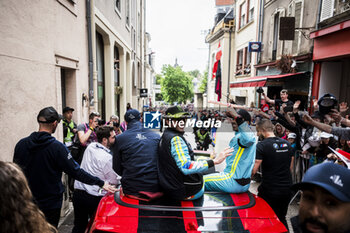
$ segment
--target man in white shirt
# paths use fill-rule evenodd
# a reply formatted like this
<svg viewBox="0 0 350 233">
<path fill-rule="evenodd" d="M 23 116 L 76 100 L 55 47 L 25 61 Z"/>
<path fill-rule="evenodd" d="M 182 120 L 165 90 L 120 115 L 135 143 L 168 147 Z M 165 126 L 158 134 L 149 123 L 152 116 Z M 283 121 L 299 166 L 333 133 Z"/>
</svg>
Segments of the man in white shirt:
<svg viewBox="0 0 350 233">
<path fill-rule="evenodd" d="M 113 127 L 107 126 L 103 126 L 98 128 L 96 133 L 98 142 L 92 142 L 85 151 L 81 165 L 82 168 L 89 173 L 111 184 L 119 184 L 120 177 L 115 173 L 112 167 L 112 155 L 110 149 L 115 141 L 115 133 Z M 75 216 L 74 223 L 73 233 L 84 232 L 88 223 L 89 218 L 93 217 L 94 214 L 101 199 L 107 192 L 101 189 L 96 185 L 87 185 L 76 180 L 74 186 L 75 189 L 73 197 L 74 215 Z"/>
</svg>

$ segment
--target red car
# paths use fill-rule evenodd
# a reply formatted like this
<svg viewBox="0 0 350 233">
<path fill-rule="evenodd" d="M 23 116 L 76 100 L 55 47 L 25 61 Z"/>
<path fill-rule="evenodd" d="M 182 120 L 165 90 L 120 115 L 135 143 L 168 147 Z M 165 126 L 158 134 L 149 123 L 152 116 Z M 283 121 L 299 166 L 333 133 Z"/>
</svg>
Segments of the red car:
<svg viewBox="0 0 350 233">
<path fill-rule="evenodd" d="M 214 192 L 206 192 L 202 198 L 192 201 L 176 201 L 163 198 L 151 203 L 129 198 L 117 192 L 115 195 L 110 194 L 105 196 L 101 201 L 98 207 L 95 217 L 90 223 L 88 230 L 91 233 L 114 232 L 216 232 L 254 232 L 265 233 L 280 232 L 287 232 L 285 226 L 281 223 L 272 209 L 263 199 L 249 192 L 238 194 L 234 194 Z"/>
</svg>

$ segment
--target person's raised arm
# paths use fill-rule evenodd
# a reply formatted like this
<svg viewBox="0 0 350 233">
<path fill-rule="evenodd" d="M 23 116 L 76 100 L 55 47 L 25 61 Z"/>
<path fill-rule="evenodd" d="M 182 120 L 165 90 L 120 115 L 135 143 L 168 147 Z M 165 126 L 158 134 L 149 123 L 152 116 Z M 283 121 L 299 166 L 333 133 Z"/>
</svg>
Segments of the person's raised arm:
<svg viewBox="0 0 350 233">
<path fill-rule="evenodd" d="M 309 115 L 305 114 L 302 119 L 303 119 L 303 121 L 307 124 L 311 125 L 321 130 L 322 131 L 324 131 L 328 133 L 331 133 L 332 129 L 333 128 L 329 125 L 319 122 L 313 120 Z"/>
<path fill-rule="evenodd" d="M 263 96 L 266 101 L 267 102 L 271 104 L 275 104 L 275 100 L 270 99 L 265 93 L 262 93 Z"/>
</svg>

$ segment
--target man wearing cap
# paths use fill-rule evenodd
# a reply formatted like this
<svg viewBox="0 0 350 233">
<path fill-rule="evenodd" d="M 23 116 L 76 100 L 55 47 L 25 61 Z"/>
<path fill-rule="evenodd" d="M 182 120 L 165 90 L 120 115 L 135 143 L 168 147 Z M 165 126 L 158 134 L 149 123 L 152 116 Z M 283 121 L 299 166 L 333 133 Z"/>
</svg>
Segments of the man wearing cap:
<svg viewBox="0 0 350 233">
<path fill-rule="evenodd" d="M 72 119 L 73 117 L 73 113 L 74 109 L 70 107 L 66 106 L 68 107 L 63 108 L 63 121 L 62 119 L 63 127 L 63 131 L 64 143 L 67 147 L 71 153 L 72 156 L 76 161 L 79 157 L 79 145 L 75 144 L 74 145 L 74 140 L 77 133 L 77 126 Z M 72 194 L 74 190 L 74 179 L 71 178 L 73 177 L 68 176 L 69 195 L 70 199 L 72 198 Z"/>
<path fill-rule="evenodd" d="M 57 112 L 53 107 L 46 107 L 39 112 L 37 119 L 39 126 L 38 132 L 34 132 L 28 137 L 22 139 L 16 144 L 13 161 L 19 165 L 23 169 L 34 197 L 36 203 L 44 214 L 49 223 L 56 227 L 58 226 L 63 197 L 64 187 L 61 180 L 63 171 L 75 179 L 90 185 L 97 185 L 108 191 L 115 191 L 114 188 L 97 177 L 91 175 L 82 170 L 72 157 L 66 146 L 51 136 L 55 131 L 62 117 Z"/>
<path fill-rule="evenodd" d="M 257 172 L 261 164 L 262 167 L 262 181 L 258 189 L 258 196 L 264 199 L 269 204 L 276 214 L 281 222 L 287 227 L 287 223 L 285 218 L 287 211 L 289 202 L 291 198 L 291 192 L 290 188 L 292 184 L 292 177 L 291 173 L 294 157 L 293 149 L 288 141 L 280 138 L 276 137 L 273 131 L 274 127 L 271 121 L 267 119 L 263 119 L 257 123 L 256 128 L 258 136 L 264 139 L 258 143 L 256 147 L 256 159 L 252 174 L 253 175 Z"/>
<path fill-rule="evenodd" d="M 329 163 L 323 163 L 312 167 L 306 172 L 302 182 L 294 185 L 293 188 L 302 191 L 299 212 L 299 216 L 293 217 L 291 220 L 294 232 L 296 233 L 301 232 L 317 232 L 340 233 L 346 233 L 350 232 L 350 223 L 349 219 L 350 213 L 350 170 L 340 165 Z"/>
<path fill-rule="evenodd" d="M 231 155 L 233 150 L 229 148 L 227 148 L 214 159 L 206 160 L 194 161 L 194 154 L 190 145 L 183 136 L 185 128 L 186 120 L 190 118 L 190 114 L 186 112 L 179 106 L 174 106 L 168 108 L 163 117 L 163 122 L 165 130 L 161 138 L 159 145 L 159 181 L 165 193 L 170 197 L 179 200 L 193 200 L 199 198 L 203 195 L 204 191 L 203 177 L 202 172 L 206 171 L 211 167 L 224 161 L 227 156 Z"/>
<path fill-rule="evenodd" d="M 158 146 L 160 135 L 151 131 L 152 130 L 143 127 L 140 121 L 141 117 L 139 111 L 135 109 L 131 109 L 125 113 L 124 117 L 128 130 L 117 136 L 115 143 L 112 149 L 113 153 L 113 168 L 116 173 L 122 177 L 121 179 L 122 189 L 124 194 L 136 197 L 140 197 L 144 195 L 158 193 L 160 189 L 158 178 Z"/>
<path fill-rule="evenodd" d="M 228 109 L 228 116 L 232 119 L 231 121 L 232 127 L 235 132 L 235 136 L 231 140 L 228 146 L 234 150 L 233 155 L 226 158 L 226 166 L 223 172 L 205 175 L 204 179 L 205 183 L 205 190 L 216 191 L 220 191 L 230 193 L 239 193 L 247 191 L 249 188 L 251 175 L 254 164 L 256 148 L 256 139 L 254 134 L 250 128 L 249 125 L 251 121 L 251 115 L 245 110 L 241 109 L 237 112 L 233 109 Z"/>
<path fill-rule="evenodd" d="M 77 132 L 77 126 L 72 119 L 74 109 L 68 106 L 63 109 L 63 119 L 62 121 L 63 125 L 64 143 L 68 148 L 69 150 L 73 145 L 73 141 L 75 136 Z"/>
</svg>

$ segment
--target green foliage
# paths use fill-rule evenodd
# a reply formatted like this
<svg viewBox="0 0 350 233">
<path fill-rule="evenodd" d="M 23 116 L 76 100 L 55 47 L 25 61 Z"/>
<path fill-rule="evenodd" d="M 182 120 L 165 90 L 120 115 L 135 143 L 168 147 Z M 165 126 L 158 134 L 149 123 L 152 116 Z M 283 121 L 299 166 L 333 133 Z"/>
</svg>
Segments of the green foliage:
<svg viewBox="0 0 350 233">
<path fill-rule="evenodd" d="M 155 101 L 162 101 L 163 99 L 161 93 L 156 93 L 155 96 Z"/>
<path fill-rule="evenodd" d="M 208 74 L 208 68 L 204 73 L 202 77 L 201 82 L 199 88 L 199 92 L 201 93 L 205 93 L 207 90 Z"/>
<path fill-rule="evenodd" d="M 161 93 L 164 100 L 172 105 L 174 102 L 182 103 L 186 103 L 186 100 L 191 100 L 193 97 L 193 85 L 191 76 L 186 72 L 185 72 L 179 67 L 174 67 L 170 65 L 163 65 L 162 70 L 162 74 L 163 78 L 161 80 Z"/>
<path fill-rule="evenodd" d="M 156 78 L 156 84 L 159 85 L 161 84 L 162 75 L 158 74 L 157 74 L 155 78 Z"/>
<path fill-rule="evenodd" d="M 189 74 L 190 75 L 194 78 L 198 78 L 200 75 L 200 71 L 196 69 L 197 70 L 190 71 L 188 72 Z"/>
</svg>

